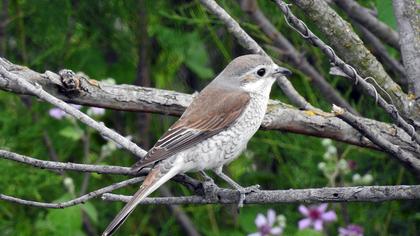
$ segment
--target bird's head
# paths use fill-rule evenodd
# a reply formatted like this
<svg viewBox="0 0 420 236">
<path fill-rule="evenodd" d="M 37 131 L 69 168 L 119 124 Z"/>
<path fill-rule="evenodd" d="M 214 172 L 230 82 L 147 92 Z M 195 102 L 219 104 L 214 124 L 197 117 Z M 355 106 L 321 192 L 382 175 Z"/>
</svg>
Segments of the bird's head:
<svg viewBox="0 0 420 236">
<path fill-rule="evenodd" d="M 290 76 L 291 72 L 287 69 L 279 66 L 276 64 L 268 57 L 256 54 L 251 54 L 238 57 L 228 64 L 224 70 L 219 74 L 214 81 L 225 87 L 231 87 L 245 90 L 246 92 L 258 94 L 268 95 L 274 82 L 278 76 Z"/>
</svg>

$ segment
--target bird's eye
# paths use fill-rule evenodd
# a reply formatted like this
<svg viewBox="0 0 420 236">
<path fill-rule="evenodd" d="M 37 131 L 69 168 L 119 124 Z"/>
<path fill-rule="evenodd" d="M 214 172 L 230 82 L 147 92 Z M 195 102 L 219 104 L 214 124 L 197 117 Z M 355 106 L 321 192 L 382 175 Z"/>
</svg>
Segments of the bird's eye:
<svg viewBox="0 0 420 236">
<path fill-rule="evenodd" d="M 257 73 L 258 76 L 263 77 L 265 75 L 266 71 L 264 68 L 262 68 L 258 70 Z"/>
</svg>

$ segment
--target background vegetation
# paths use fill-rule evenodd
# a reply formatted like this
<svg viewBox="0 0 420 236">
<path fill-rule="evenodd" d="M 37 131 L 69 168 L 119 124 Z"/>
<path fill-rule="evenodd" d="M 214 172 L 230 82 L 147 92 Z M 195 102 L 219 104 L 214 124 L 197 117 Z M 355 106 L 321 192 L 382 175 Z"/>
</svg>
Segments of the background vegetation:
<svg viewBox="0 0 420 236">
<path fill-rule="evenodd" d="M 196 1 L 121 1 L 117 0 L 97 1 L 64 0 L 60 1 L 2 0 L 2 11 L 9 13 L 3 20 L 5 32 L 0 37 L 0 54 L 15 63 L 25 65 L 37 71 L 68 69 L 80 71 L 97 80 L 111 79 L 120 84 L 136 84 L 191 93 L 200 90 L 235 57 L 247 53 L 226 30 L 224 26 Z M 404 168 L 383 153 L 340 143 L 325 144 L 318 138 L 274 131 L 259 131 L 251 141 L 245 154 L 226 168 L 227 173 L 243 185 L 261 184 L 262 189 L 281 189 L 332 186 L 415 184 L 415 179 Z M 0 91 L 0 148 L 46 160 L 57 158 L 62 162 L 96 163 L 129 166 L 135 161 L 132 156 L 117 148 L 107 153 L 107 141 L 85 126 L 69 118 L 58 120 L 49 115 L 50 106 L 35 99 Z M 33 208 L 0 201 L 0 235 L 98 235 L 124 204 L 95 199 L 83 205 L 57 210 Z M 45 171 L 0 159 L 0 193 L 38 201 L 50 202 L 66 200 L 85 192 L 123 180 L 123 177 L 92 174 L 84 190 L 82 182 L 87 176 L 78 173 Z M 333 204 L 328 207 L 336 212 L 338 220 L 327 225 L 324 234 L 337 235 L 337 229 L 351 223 L 363 226 L 366 235 L 419 235 L 420 205 L 415 202 L 402 202 Z M 276 205 L 247 205 L 238 213 L 234 206 L 211 205 L 182 207 L 202 235 L 244 235 L 257 231 L 254 221 L 258 213 L 266 213 L 270 208 L 286 217 L 285 235 L 319 235 L 313 231 L 300 231 L 297 226 L 303 216 L 299 213 L 297 204 L 280 204 Z M 301 37 L 286 25 L 280 12 L 271 1 L 259 1 L 260 7 L 275 25 L 334 86 L 363 116 L 387 122 L 388 116 L 369 99 L 353 89 L 351 84 L 328 74 L 329 64 L 321 52 L 304 42 Z M 151 146 L 176 118 L 163 115 L 146 115 L 108 110 L 105 114 L 95 116 L 120 133 L 133 136 L 134 141 L 146 148 Z M 185 235 L 172 213 L 167 206 L 139 206 L 120 231 L 119 235 L 169 235 Z M 294 71 L 291 81 L 301 94 L 314 105 L 329 112 L 331 106 L 300 71 Z M 241 24 L 263 47 L 271 41 L 248 18 L 236 1 L 219 1 Z M 368 7 L 376 7 L 379 18 L 391 26 L 395 27 L 390 0 L 366 0 L 359 2 Z M 170 183 L 169 186 L 174 195 L 188 195 L 188 190 L 178 184 Z M 288 102 L 279 89 L 273 88 L 272 98 Z M 133 194 L 138 186 L 131 186 L 116 192 L 126 194 Z M 316 28 L 300 13 L 301 18 L 316 32 Z M 146 61 L 140 61 L 142 50 L 147 50 Z M 400 57 L 395 50 L 388 48 L 393 57 Z M 149 71 L 145 77 L 138 74 L 145 68 Z"/>
</svg>

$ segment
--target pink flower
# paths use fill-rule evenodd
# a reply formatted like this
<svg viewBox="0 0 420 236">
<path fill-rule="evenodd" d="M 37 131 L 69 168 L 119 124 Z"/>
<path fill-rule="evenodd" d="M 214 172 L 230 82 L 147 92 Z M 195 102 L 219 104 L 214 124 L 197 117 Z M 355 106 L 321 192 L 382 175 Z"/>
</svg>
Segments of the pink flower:
<svg viewBox="0 0 420 236">
<path fill-rule="evenodd" d="M 299 229 L 304 229 L 309 227 L 312 226 L 315 230 L 320 231 L 323 229 L 323 224 L 327 222 L 335 221 L 337 218 L 336 213 L 333 211 L 329 211 L 325 212 L 329 204 L 325 203 L 324 204 L 316 205 L 311 206 L 307 207 L 303 205 L 300 205 L 299 208 L 300 213 L 306 217 L 298 222 L 298 225 Z"/>
<path fill-rule="evenodd" d="M 273 227 L 274 224 L 276 220 L 276 214 L 274 210 L 270 209 L 269 209 L 267 213 L 267 217 L 260 213 L 256 216 L 255 223 L 259 231 L 248 235 L 249 236 L 256 236 L 281 235 L 283 231 L 283 227 Z"/>
<path fill-rule="evenodd" d="M 64 111 L 59 108 L 56 107 L 49 110 L 49 115 L 54 118 L 60 120 L 63 118 L 68 117 L 70 116 Z M 79 110 L 80 110 L 82 106 L 74 104 L 69 104 L 73 107 Z"/>
<path fill-rule="evenodd" d="M 351 224 L 346 227 L 347 228 L 340 227 L 339 230 L 339 236 L 363 236 L 363 231 L 364 231 L 362 227 L 358 225 L 352 224 Z"/>
<path fill-rule="evenodd" d="M 58 108 L 53 108 L 49 110 L 49 115 L 54 118 L 59 120 L 63 118 L 64 116 L 65 118 L 66 113 L 62 110 Z"/>
</svg>

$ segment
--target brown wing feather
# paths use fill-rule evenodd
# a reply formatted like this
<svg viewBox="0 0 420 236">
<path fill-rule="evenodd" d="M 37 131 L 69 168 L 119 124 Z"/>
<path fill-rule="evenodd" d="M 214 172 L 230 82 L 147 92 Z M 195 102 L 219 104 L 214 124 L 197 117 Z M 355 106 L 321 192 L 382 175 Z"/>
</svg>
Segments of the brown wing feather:
<svg viewBox="0 0 420 236">
<path fill-rule="evenodd" d="M 205 89 L 197 96 L 178 121 L 172 125 L 169 129 L 148 152 L 144 158 L 133 165 L 132 169 L 139 170 L 145 166 L 164 159 L 189 148 L 201 141 L 210 137 L 231 125 L 242 113 L 247 106 L 250 99 L 249 94 L 240 90 L 232 91 L 224 89 L 214 89 L 210 87 Z"/>
</svg>

